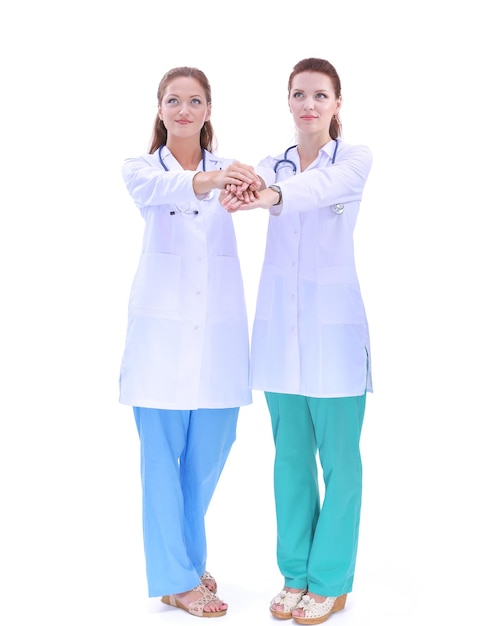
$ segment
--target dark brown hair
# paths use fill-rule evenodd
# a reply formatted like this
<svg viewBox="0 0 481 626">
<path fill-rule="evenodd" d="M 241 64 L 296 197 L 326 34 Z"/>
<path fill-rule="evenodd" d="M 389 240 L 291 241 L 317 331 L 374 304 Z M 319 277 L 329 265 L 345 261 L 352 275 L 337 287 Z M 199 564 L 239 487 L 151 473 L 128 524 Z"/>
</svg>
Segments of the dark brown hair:
<svg viewBox="0 0 481 626">
<path fill-rule="evenodd" d="M 211 106 L 211 88 L 208 79 L 202 71 L 196 68 L 184 66 L 171 69 L 164 75 L 159 84 L 157 92 L 158 105 L 160 105 L 165 92 L 171 81 L 180 77 L 191 77 L 197 80 L 204 90 L 207 103 Z M 167 138 L 167 130 L 162 120 L 156 114 L 152 135 L 151 144 L 149 152 L 151 154 L 161 146 L 166 144 Z M 211 122 L 209 120 L 205 122 L 200 134 L 200 142 L 201 148 L 211 152 L 216 148 L 216 140 Z"/>
<path fill-rule="evenodd" d="M 290 94 L 293 79 L 298 74 L 304 72 L 318 72 L 327 75 L 332 81 L 336 99 L 341 98 L 341 84 L 339 76 L 335 68 L 329 61 L 317 58 L 307 58 L 298 62 L 294 67 L 289 77 L 288 84 L 288 93 Z M 342 129 L 342 125 L 338 114 L 332 118 L 329 131 L 331 139 L 338 139 L 341 135 Z"/>
</svg>

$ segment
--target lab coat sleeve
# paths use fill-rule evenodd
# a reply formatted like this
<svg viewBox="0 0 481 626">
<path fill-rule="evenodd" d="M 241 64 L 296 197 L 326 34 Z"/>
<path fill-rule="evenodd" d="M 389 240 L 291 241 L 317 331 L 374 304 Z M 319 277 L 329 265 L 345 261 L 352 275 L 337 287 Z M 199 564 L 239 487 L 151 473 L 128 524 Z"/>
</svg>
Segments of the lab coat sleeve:
<svg viewBox="0 0 481 626">
<path fill-rule="evenodd" d="M 273 157 L 267 157 L 262 160 L 259 163 L 255 168 L 256 174 L 262 178 L 265 183 L 266 187 L 276 182 L 276 176 L 274 168 L 276 161 Z"/>
<path fill-rule="evenodd" d="M 188 170 L 166 171 L 152 164 L 144 157 L 126 159 L 122 167 L 122 176 L 128 191 L 139 210 L 147 206 L 156 206 L 175 203 L 195 201 L 199 199 L 194 193 L 192 180 L 197 172 Z"/>
<path fill-rule="evenodd" d="M 328 167 L 316 168 L 305 171 L 280 183 L 283 197 L 282 205 L 274 207 L 271 213 L 275 215 L 307 211 L 329 206 L 338 203 L 347 203 L 361 200 L 364 188 L 372 163 L 372 155 L 370 149 L 365 146 L 348 146 L 338 157 L 335 164 Z"/>
</svg>

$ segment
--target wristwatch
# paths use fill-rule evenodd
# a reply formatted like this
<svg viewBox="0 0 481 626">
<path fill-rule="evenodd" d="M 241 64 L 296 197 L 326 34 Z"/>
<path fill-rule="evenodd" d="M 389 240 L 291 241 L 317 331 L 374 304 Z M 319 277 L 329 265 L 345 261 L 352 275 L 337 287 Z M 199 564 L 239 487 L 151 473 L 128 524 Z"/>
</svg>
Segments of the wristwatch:
<svg viewBox="0 0 481 626">
<path fill-rule="evenodd" d="M 274 184 L 272 185 L 271 185 L 268 187 L 278 193 L 279 197 L 278 201 L 272 206 L 276 206 L 282 203 L 282 193 L 281 189 L 278 185 Z"/>
</svg>

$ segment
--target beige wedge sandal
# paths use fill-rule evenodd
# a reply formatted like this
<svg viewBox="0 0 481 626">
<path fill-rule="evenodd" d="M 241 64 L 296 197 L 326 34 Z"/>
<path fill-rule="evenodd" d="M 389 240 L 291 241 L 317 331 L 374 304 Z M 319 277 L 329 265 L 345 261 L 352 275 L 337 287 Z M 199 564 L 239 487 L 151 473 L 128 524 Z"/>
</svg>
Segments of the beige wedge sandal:
<svg viewBox="0 0 481 626">
<path fill-rule="evenodd" d="M 292 610 L 296 608 L 301 599 L 305 594 L 307 590 L 302 590 L 298 592 L 291 592 L 283 589 L 270 603 L 270 610 L 273 616 L 279 619 L 292 619 Z M 282 605 L 285 611 L 279 611 L 273 608 L 276 605 Z"/>
<path fill-rule="evenodd" d="M 215 594 L 217 591 L 217 584 L 215 578 L 207 571 L 205 571 L 200 577 L 201 582 L 206 586 L 209 591 Z"/>
<path fill-rule="evenodd" d="M 298 609 L 304 610 L 304 617 L 293 615 L 292 618 L 297 624 L 308 625 L 315 625 L 320 624 L 327 620 L 334 612 L 344 609 L 347 597 L 347 593 L 338 597 L 326 597 L 323 602 L 316 602 L 315 599 L 308 595 L 305 594 L 297 606 Z"/>
<path fill-rule="evenodd" d="M 217 601 L 222 602 L 216 595 L 211 592 L 202 584 L 200 584 L 191 591 L 198 591 L 201 593 L 201 597 L 185 605 L 173 594 L 166 596 L 162 596 L 161 601 L 166 604 L 183 610 L 195 616 L 208 618 L 213 617 L 220 617 L 226 615 L 227 609 L 216 611 L 207 612 L 203 610 L 207 604 L 213 601 Z"/>
</svg>

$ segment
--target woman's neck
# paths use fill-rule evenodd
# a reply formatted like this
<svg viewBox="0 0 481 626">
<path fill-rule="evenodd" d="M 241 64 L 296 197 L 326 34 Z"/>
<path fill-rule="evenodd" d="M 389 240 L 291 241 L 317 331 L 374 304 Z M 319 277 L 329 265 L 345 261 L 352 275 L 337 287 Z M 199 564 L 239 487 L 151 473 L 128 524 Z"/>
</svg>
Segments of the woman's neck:
<svg viewBox="0 0 481 626">
<path fill-rule="evenodd" d="M 196 170 L 203 156 L 199 138 L 195 138 L 195 140 L 171 140 L 167 139 L 166 145 L 172 154 L 182 167 L 184 169 L 194 171 Z"/>
<path fill-rule="evenodd" d="M 320 149 L 330 141 L 332 141 L 330 135 L 321 137 L 317 136 L 303 136 L 299 138 L 299 142 L 297 148 L 300 159 L 301 171 L 304 171 L 318 156 Z"/>
</svg>

